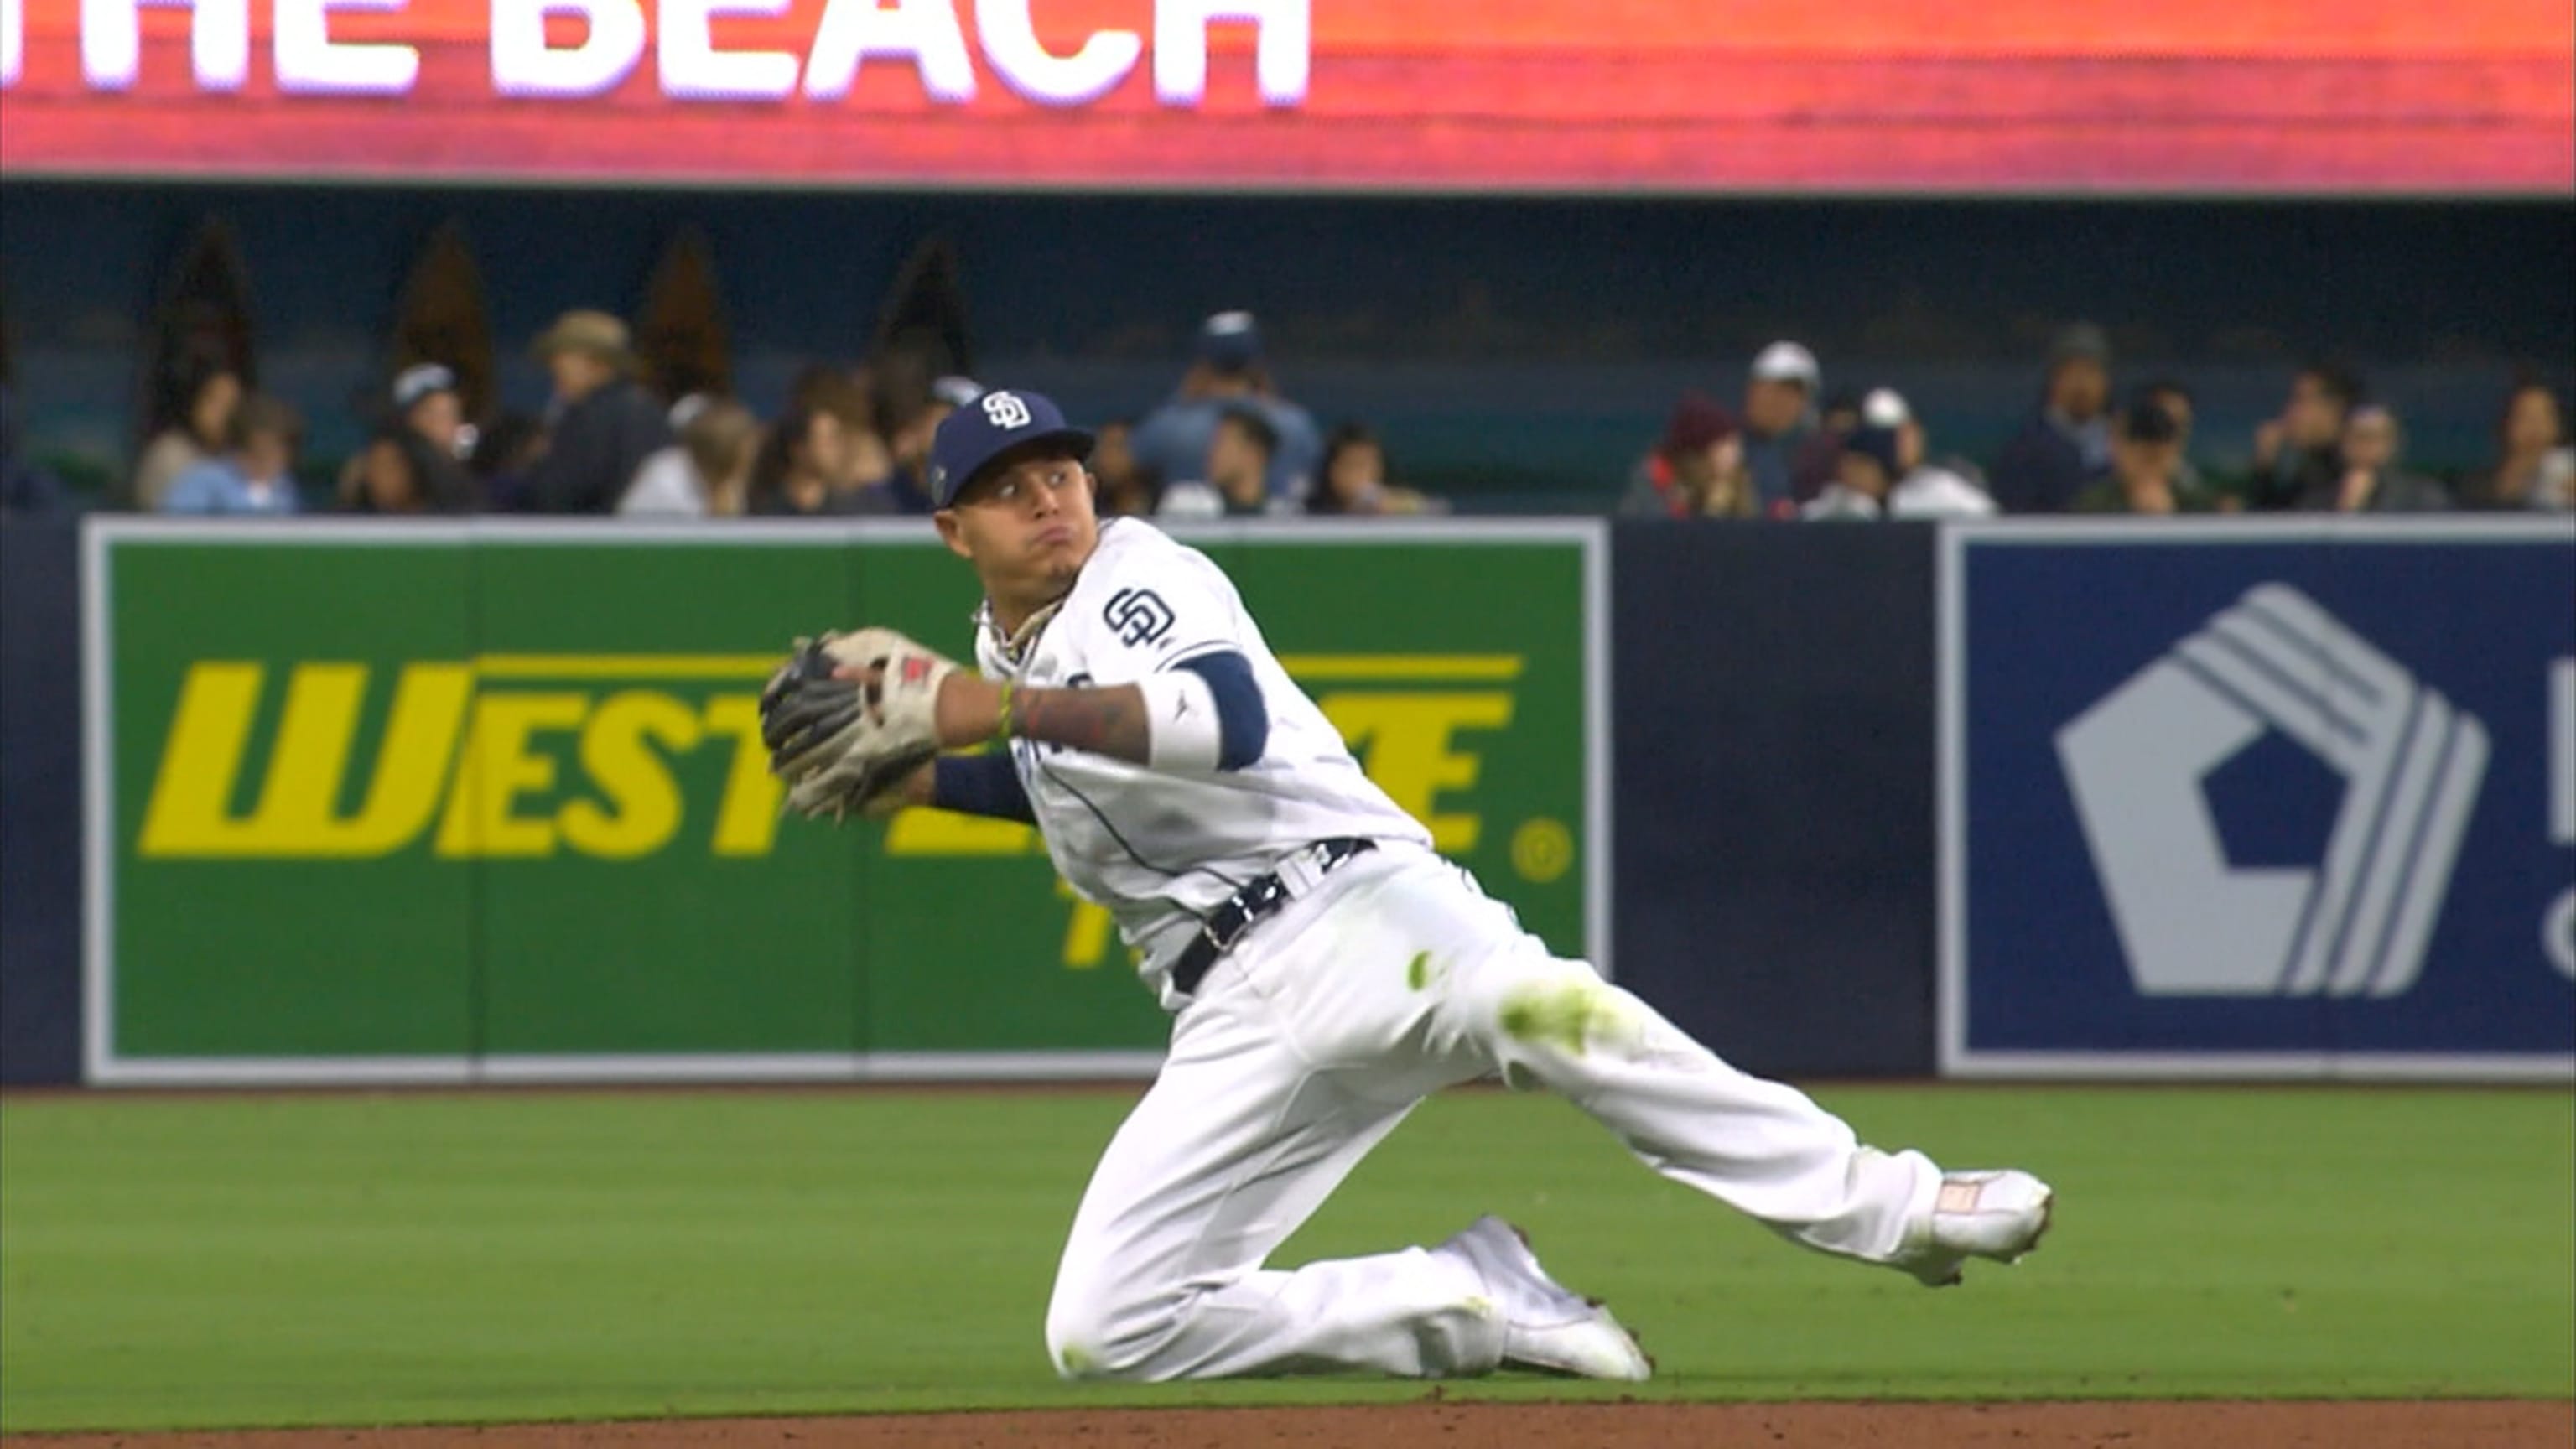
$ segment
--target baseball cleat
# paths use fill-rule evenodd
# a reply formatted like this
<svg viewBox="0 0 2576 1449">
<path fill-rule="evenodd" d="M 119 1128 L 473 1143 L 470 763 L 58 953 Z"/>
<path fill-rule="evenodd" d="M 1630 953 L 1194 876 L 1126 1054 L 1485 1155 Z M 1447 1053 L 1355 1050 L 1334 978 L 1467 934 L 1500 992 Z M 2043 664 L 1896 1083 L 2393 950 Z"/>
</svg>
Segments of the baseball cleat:
<svg viewBox="0 0 2576 1449">
<path fill-rule="evenodd" d="M 1638 1382 L 1650 1378 L 1653 1366 L 1632 1335 L 1598 1302 L 1570 1292 L 1546 1274 L 1519 1229 L 1491 1215 L 1483 1217 L 1436 1249 L 1463 1258 L 1480 1277 L 1506 1324 L 1502 1366 L 1573 1377 Z"/>
<path fill-rule="evenodd" d="M 1954 1172 L 1943 1176 L 1923 1242 L 1905 1265 L 1925 1286 L 1942 1287 L 1959 1284 L 1966 1259 L 1976 1257 L 2011 1265 L 2035 1248 L 2051 1223 L 2053 1190 L 2030 1173 L 2013 1170 Z"/>
</svg>

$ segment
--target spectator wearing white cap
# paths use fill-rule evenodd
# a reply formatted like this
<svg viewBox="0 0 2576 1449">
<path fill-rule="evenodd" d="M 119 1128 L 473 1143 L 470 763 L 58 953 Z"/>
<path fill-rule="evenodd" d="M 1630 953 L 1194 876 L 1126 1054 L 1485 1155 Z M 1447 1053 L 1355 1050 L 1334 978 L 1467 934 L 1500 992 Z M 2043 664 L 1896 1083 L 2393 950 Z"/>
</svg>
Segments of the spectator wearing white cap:
<svg viewBox="0 0 2576 1449">
<path fill-rule="evenodd" d="M 1996 510 L 1989 495 L 1961 472 L 1926 460 L 1927 436 L 1902 395 L 1881 387 L 1866 395 L 1860 411 L 1861 423 L 1843 443 L 1835 477 L 1801 513 L 1807 519 L 1928 519 L 1991 516 Z"/>
<path fill-rule="evenodd" d="M 475 431 L 466 424 L 455 372 L 443 364 L 425 361 L 402 369 L 393 377 L 381 404 L 369 410 L 373 428 L 366 446 L 346 460 L 338 479 L 337 505 L 344 510 L 390 514 L 471 512 L 482 494 L 464 461 L 475 439 Z"/>
<path fill-rule="evenodd" d="M 415 450 L 415 469 L 422 498 L 430 511 L 463 512 L 475 508 L 480 492 L 464 461 L 471 453 L 479 433 L 466 419 L 456 374 L 446 366 L 432 362 L 409 367 L 396 375 L 390 392 L 397 424 L 426 444 L 425 450 Z"/>
<path fill-rule="evenodd" d="M 1749 370 L 1742 418 L 1744 459 L 1762 513 L 1777 515 L 1795 507 L 1794 477 L 1800 450 L 1814 431 L 1814 406 L 1821 383 L 1820 368 L 1813 353 L 1795 341 L 1773 341 L 1756 355 Z"/>
<path fill-rule="evenodd" d="M 461 459 L 470 454 L 476 433 L 467 423 L 455 373 L 447 366 L 434 362 L 424 362 L 405 368 L 395 376 L 389 392 L 398 423 L 424 439 L 442 455 L 451 459 Z"/>
<path fill-rule="evenodd" d="M 2061 331 L 2051 346 L 2040 406 L 1995 462 L 1991 478 L 1993 499 L 2007 511 L 2017 513 L 2065 512 L 2090 481 L 2105 472 L 2111 464 L 2109 344 L 2100 327 L 2078 322 Z"/>
<path fill-rule="evenodd" d="M 1293 508 L 1302 503 L 1312 487 L 1324 451 L 1320 432 L 1308 410 L 1280 396 L 1268 369 L 1258 323 L 1252 313 L 1238 310 L 1217 313 L 1204 320 L 1197 335 L 1195 360 L 1172 397 L 1141 420 L 1132 434 L 1132 451 L 1139 466 L 1169 482 L 1201 477 L 1221 419 L 1231 410 L 1256 408 L 1276 439 L 1265 477 L 1270 498 Z"/>
</svg>

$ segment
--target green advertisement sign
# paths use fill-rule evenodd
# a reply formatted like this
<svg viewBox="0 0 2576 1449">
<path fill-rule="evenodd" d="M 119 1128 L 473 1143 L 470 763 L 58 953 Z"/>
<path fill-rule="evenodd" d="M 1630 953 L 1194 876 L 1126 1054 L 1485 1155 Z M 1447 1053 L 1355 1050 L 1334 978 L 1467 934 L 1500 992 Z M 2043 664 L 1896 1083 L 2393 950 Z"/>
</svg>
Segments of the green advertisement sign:
<svg viewBox="0 0 2576 1449">
<path fill-rule="evenodd" d="M 794 635 L 878 622 L 963 658 L 971 652 L 972 575 L 920 526 L 739 527 L 678 534 L 610 524 L 199 526 L 97 519 L 86 536 L 89 804 L 88 1075 L 96 1082 L 589 1080 L 1137 1074 L 1152 1068 L 1165 1028 L 1104 912 L 1071 897 L 1030 828 L 931 811 L 840 827 L 784 817 L 758 741 L 755 695 Z M 1347 528 L 1271 525 L 1188 536 L 1230 572 L 1284 663 L 1349 739 L 1373 777 L 1560 953 L 1600 956 L 1606 919 L 1602 537 L 1591 524 Z"/>
</svg>

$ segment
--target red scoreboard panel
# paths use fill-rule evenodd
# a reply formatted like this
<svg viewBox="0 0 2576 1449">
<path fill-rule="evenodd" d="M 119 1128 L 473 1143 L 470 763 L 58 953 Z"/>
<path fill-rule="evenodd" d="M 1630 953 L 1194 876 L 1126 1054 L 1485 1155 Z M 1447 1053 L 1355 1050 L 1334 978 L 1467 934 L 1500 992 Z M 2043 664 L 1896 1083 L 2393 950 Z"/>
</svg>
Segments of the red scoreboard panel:
<svg viewBox="0 0 2576 1449">
<path fill-rule="evenodd" d="M 0 167 L 14 175 L 453 180 L 684 185 L 1761 193 L 2565 195 L 2576 189 L 2576 29 L 2567 0 L 2138 0 L 2107 6 L 2040 0 L 1232 0 L 0 0 Z"/>
</svg>

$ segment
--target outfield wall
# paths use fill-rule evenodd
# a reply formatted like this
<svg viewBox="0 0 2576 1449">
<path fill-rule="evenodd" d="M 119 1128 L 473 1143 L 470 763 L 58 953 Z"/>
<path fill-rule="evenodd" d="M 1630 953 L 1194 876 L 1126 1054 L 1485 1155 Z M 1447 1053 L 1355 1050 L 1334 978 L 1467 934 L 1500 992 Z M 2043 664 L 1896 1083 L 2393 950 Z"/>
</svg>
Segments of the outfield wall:
<svg viewBox="0 0 2576 1449">
<path fill-rule="evenodd" d="M 1560 952 L 1588 955 L 1745 1068 L 1779 1075 L 2570 1075 L 2576 1012 L 2576 531 L 2564 522 L 1801 529 L 1619 523 L 1256 526 L 1195 536 L 1232 571 L 1279 652 L 1389 790 Z M 836 831 L 781 817 L 756 746 L 751 693 L 790 634 L 866 617 L 962 651 L 972 581 L 914 525 L 674 532 L 558 523 L 188 526 L 125 519 L 68 527 L 6 521 L 0 783 L 0 1073 L 12 1082 L 201 1083 L 1125 1076 L 1150 1070 L 1161 1025 L 1100 913 L 1063 895 L 1031 831 L 928 813 Z"/>
</svg>

